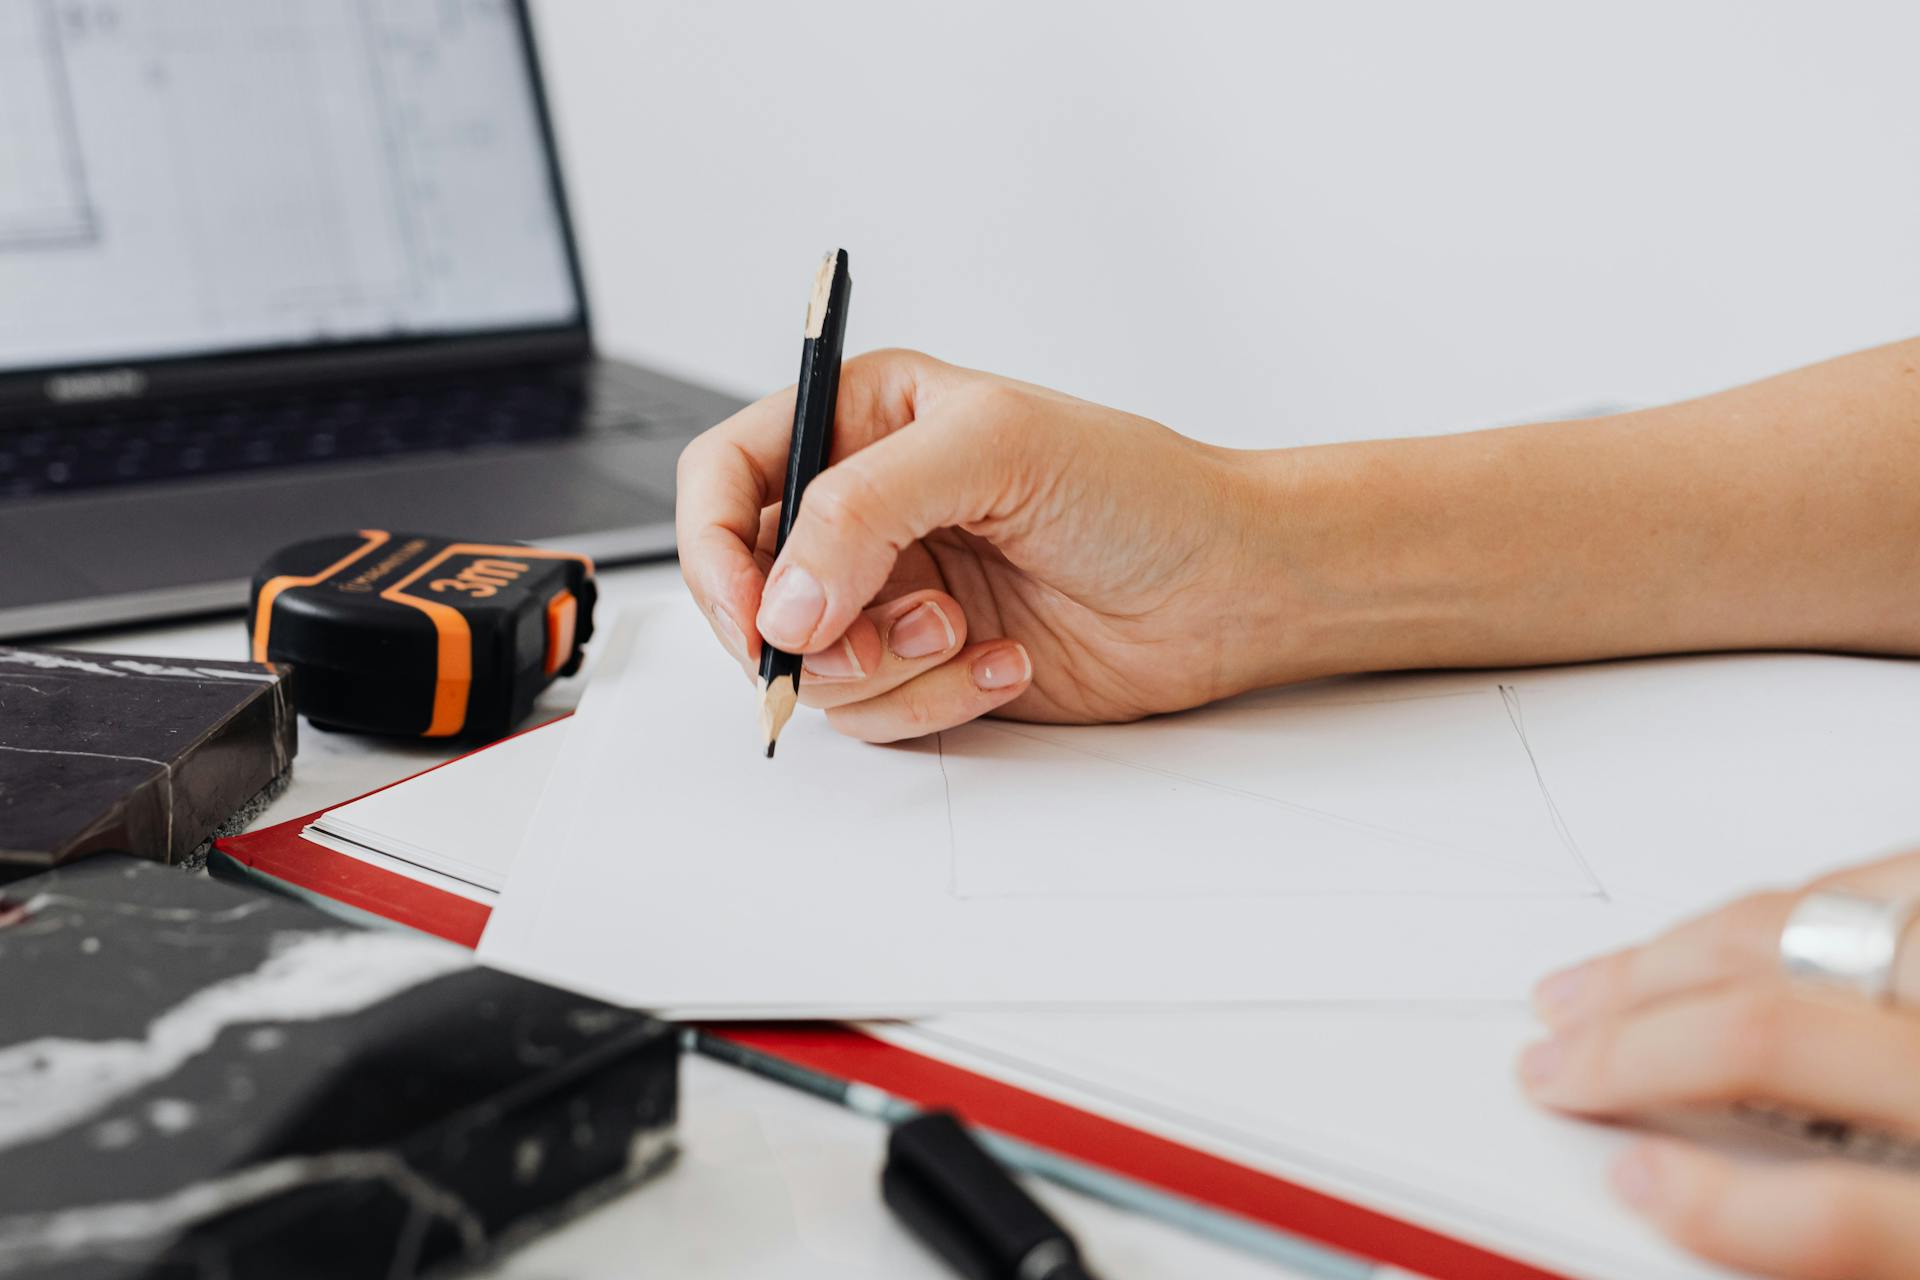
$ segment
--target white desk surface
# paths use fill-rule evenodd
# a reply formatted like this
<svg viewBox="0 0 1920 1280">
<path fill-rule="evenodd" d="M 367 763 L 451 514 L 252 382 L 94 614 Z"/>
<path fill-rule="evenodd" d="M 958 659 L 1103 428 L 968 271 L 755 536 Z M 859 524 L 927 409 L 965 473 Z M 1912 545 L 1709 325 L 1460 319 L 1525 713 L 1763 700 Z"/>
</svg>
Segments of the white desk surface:
<svg viewBox="0 0 1920 1280">
<path fill-rule="evenodd" d="M 688 1057 L 682 1064 L 681 1160 L 668 1174 L 512 1254 L 489 1273 L 498 1280 L 591 1280 L 647 1274 L 697 1280 L 704 1277 L 935 1280 L 953 1275 L 894 1222 L 877 1194 L 884 1135 L 878 1123 L 706 1059 Z M 1078 1238 L 1091 1263 L 1110 1279 L 1205 1276 L 1219 1280 L 1283 1276 L 1274 1266 L 1052 1186 L 1038 1185 L 1035 1193 Z M 262 826 L 306 814 L 406 776 L 452 754 L 448 748 L 322 733 L 303 722 L 291 788 L 258 821 Z M 237 617 L 214 621 L 96 633 L 54 642 L 67 647 L 163 656 L 234 658 L 245 656 L 244 626 Z M 603 609 L 681 589 L 676 569 L 670 565 L 613 571 L 602 574 Z M 578 697 L 579 680 L 558 685 L 540 705 L 558 713 Z"/>
</svg>

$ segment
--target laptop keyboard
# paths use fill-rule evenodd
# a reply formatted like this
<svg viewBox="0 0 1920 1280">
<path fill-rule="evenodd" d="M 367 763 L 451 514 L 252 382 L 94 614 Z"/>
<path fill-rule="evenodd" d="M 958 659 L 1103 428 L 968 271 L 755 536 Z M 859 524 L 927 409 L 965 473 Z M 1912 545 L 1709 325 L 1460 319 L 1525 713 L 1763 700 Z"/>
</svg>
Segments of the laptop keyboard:
<svg viewBox="0 0 1920 1280">
<path fill-rule="evenodd" d="M 89 418 L 43 418 L 0 424 L 0 499 L 158 480 L 190 478 L 290 465 L 556 441 L 601 431 L 642 434 L 680 432 L 706 424 L 687 422 L 685 409 L 653 398 L 612 376 L 586 381 L 547 374 L 531 377 L 365 388 L 123 409 Z"/>
</svg>

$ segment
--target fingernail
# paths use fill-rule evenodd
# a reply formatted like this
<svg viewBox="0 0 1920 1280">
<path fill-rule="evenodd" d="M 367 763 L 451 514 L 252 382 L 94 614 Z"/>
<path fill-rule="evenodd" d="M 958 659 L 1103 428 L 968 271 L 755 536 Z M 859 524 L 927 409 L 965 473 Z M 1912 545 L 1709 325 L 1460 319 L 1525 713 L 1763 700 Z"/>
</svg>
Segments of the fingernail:
<svg viewBox="0 0 1920 1280">
<path fill-rule="evenodd" d="M 1024 646 L 1014 643 L 996 647 L 973 660 L 971 670 L 972 678 L 977 688 L 985 692 L 999 691 L 1022 684 L 1031 677 L 1031 664 Z"/>
<path fill-rule="evenodd" d="M 1658 1187 L 1658 1171 L 1656 1154 L 1650 1144 L 1642 1142 L 1632 1147 L 1614 1163 L 1611 1173 L 1611 1180 L 1614 1190 L 1629 1206 L 1641 1210 L 1651 1209 L 1655 1203 Z"/>
<path fill-rule="evenodd" d="M 747 658 L 747 649 L 744 634 L 722 606 L 715 604 L 710 611 L 710 615 L 723 643 L 736 659 L 744 662 Z"/>
<path fill-rule="evenodd" d="M 888 633 L 888 644 L 891 652 L 902 659 L 917 659 L 943 652 L 955 643 L 955 633 L 945 614 L 935 603 L 928 601 L 921 604 L 896 621 Z"/>
<path fill-rule="evenodd" d="M 1523 1052 L 1519 1065 L 1520 1074 L 1524 1082 L 1531 1086 L 1540 1086 L 1550 1082 L 1560 1070 L 1566 1056 L 1565 1042 L 1557 1037 L 1533 1044 Z"/>
<path fill-rule="evenodd" d="M 758 620 L 759 631 L 768 639 L 790 651 L 803 644 L 810 636 L 825 608 L 826 598 L 821 584 L 805 568 L 790 566 L 777 571 L 762 602 Z"/>
<path fill-rule="evenodd" d="M 836 645 L 826 650 L 805 656 L 802 667 L 809 676 L 825 680 L 847 680 L 860 678 L 865 675 L 849 639 L 843 637 Z"/>
<path fill-rule="evenodd" d="M 1536 1007 L 1542 1014 L 1554 1019 L 1565 1019 L 1578 1005 L 1580 997 L 1590 978 L 1591 963 L 1585 963 L 1549 975 L 1535 987 L 1534 1000 Z"/>
</svg>

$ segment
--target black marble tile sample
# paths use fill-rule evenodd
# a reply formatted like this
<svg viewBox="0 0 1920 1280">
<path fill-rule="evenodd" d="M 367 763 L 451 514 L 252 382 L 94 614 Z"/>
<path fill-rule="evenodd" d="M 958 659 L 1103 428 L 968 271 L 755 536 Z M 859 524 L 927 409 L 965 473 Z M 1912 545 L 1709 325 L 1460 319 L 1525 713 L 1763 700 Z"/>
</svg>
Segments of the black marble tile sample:
<svg viewBox="0 0 1920 1280">
<path fill-rule="evenodd" d="M 233 815 L 285 776 L 296 749 L 296 723 L 288 682 L 272 669 L 254 663 L 146 658 L 0 646 L 0 881 L 108 849 L 168 863 L 188 860 Z"/>
<path fill-rule="evenodd" d="M 468 950 L 410 931 L 357 929 L 288 899 L 125 857 L 104 854 L 0 889 L 0 1274 L 77 1280 L 409 1277 L 455 1273 L 667 1166 L 673 1154 L 678 1048 L 675 1032 L 645 1016 L 476 965 Z"/>
</svg>

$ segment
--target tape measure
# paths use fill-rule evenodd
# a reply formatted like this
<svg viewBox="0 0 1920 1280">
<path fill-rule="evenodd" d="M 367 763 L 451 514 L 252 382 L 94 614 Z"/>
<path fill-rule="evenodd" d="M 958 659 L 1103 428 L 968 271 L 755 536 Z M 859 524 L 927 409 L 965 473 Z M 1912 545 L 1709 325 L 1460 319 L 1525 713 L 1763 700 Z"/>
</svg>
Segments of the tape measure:
<svg viewBox="0 0 1920 1280">
<path fill-rule="evenodd" d="M 528 714 L 537 695 L 556 679 L 578 671 L 598 594 L 588 557 L 512 544 L 470 542 L 419 534 L 363 530 L 291 545 L 270 557 L 254 577 L 249 622 L 253 660 L 290 666 L 296 707 L 318 727 L 407 736 L 493 738 L 509 732 Z"/>
</svg>

